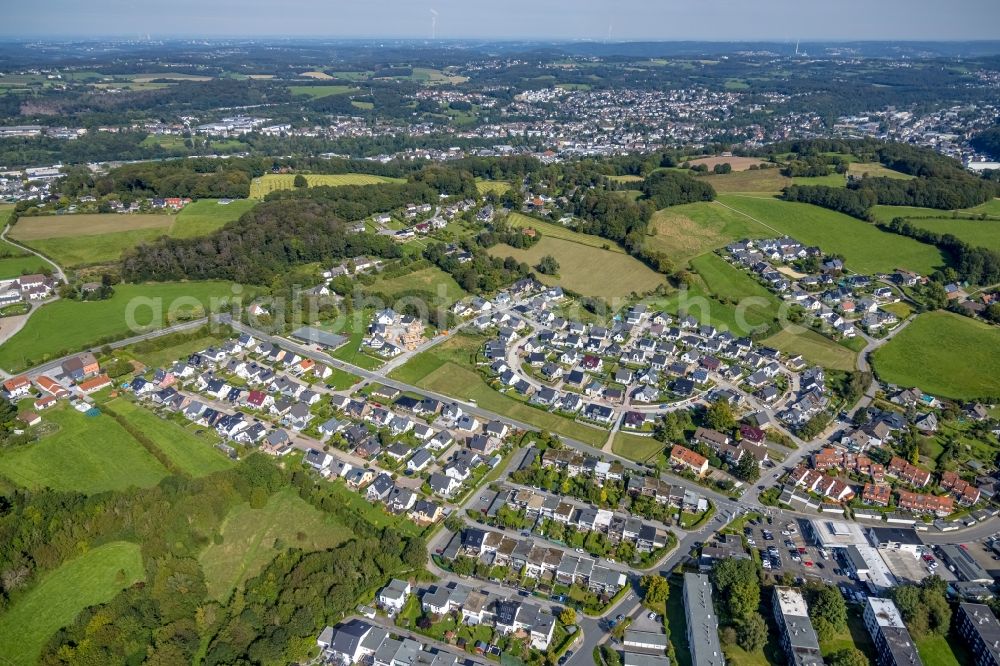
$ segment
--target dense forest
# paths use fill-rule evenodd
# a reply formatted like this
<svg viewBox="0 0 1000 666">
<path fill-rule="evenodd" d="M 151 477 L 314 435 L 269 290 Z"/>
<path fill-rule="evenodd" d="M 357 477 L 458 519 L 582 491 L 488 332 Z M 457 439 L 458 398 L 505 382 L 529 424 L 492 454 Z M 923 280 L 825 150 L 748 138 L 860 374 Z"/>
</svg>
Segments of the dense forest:
<svg viewBox="0 0 1000 666">
<path fill-rule="evenodd" d="M 311 262 L 325 262 L 364 255 L 392 258 L 400 256 L 400 248 L 390 238 L 367 233 L 355 233 L 335 214 L 335 206 L 322 199 L 291 198 L 262 203 L 245 214 L 240 219 L 205 237 L 183 239 L 164 237 L 151 244 L 144 244 L 126 254 L 122 261 L 122 276 L 128 281 L 199 279 L 223 279 L 249 284 L 266 284 L 292 267 Z"/>
<path fill-rule="evenodd" d="M 971 139 L 971 143 L 974 148 L 988 155 L 995 160 L 1000 160 L 1000 125 L 994 127 L 979 133 Z"/>
<path fill-rule="evenodd" d="M 0 608 L 28 592 L 43 574 L 80 553 L 80 549 L 119 540 L 139 542 L 146 569 L 145 581 L 122 591 L 109 602 L 83 611 L 72 625 L 53 635 L 39 663 L 50 665 L 144 663 L 161 665 L 191 663 L 201 644 L 209 646 L 205 664 L 283 663 L 304 657 L 319 629 L 338 620 L 353 608 L 361 595 L 400 573 L 421 568 L 427 553 L 422 538 L 406 538 L 391 528 L 378 529 L 348 510 L 307 473 L 282 471 L 271 459 L 254 454 L 232 469 L 199 480 L 173 476 L 151 488 L 84 496 L 76 493 L 12 490 L 0 497 Z M 284 488 L 293 488 L 302 498 L 349 527 L 354 538 L 332 550 L 308 552 L 280 548 L 276 558 L 225 605 L 210 599 L 197 555 L 215 539 L 229 510 L 242 501 L 262 508 L 270 495 Z"/>
</svg>

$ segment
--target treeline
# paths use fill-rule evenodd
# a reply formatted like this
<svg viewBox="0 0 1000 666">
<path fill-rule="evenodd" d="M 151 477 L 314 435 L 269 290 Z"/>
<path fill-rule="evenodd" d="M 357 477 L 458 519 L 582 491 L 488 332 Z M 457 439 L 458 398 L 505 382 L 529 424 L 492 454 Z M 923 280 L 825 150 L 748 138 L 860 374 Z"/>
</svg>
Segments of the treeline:
<svg viewBox="0 0 1000 666">
<path fill-rule="evenodd" d="M 973 207 L 988 201 L 1000 192 L 996 183 L 964 174 L 957 175 L 921 177 L 906 180 L 882 177 L 854 179 L 845 187 L 791 185 L 784 189 L 784 200 L 810 203 L 842 212 L 861 219 L 869 219 L 870 208 L 875 205 L 910 206 L 949 210 Z"/>
<path fill-rule="evenodd" d="M 964 173 L 951 176 L 934 176 L 906 179 L 880 177 L 856 179 L 847 185 L 849 189 L 874 192 L 878 203 L 883 205 L 910 206 L 949 210 L 973 207 L 988 201 L 998 194 L 998 187 L 993 183 Z"/>
<path fill-rule="evenodd" d="M 950 258 L 953 268 L 961 279 L 973 284 L 988 285 L 1000 282 L 1000 252 L 990 248 L 973 246 L 950 234 L 943 234 L 918 227 L 911 224 L 904 218 L 897 217 L 887 224 L 879 224 L 880 228 L 936 246 Z"/>
<path fill-rule="evenodd" d="M 138 282 L 151 280 L 162 281 L 189 279 L 223 279 L 249 284 L 267 284 L 275 277 L 298 265 L 368 255 L 390 258 L 400 257 L 401 250 L 390 238 L 367 233 L 352 233 L 336 215 L 333 207 L 323 199 L 290 198 L 262 203 L 244 214 L 240 219 L 207 236 L 187 239 L 164 237 L 150 244 L 144 244 L 126 253 L 122 261 L 122 277 L 127 281 Z"/>
<path fill-rule="evenodd" d="M 375 213 L 391 211 L 409 204 L 436 203 L 439 199 L 437 190 L 425 183 L 383 183 L 369 185 L 320 186 L 296 190 L 277 190 L 267 195 L 264 203 L 294 202 L 311 201 L 321 203 L 329 213 L 345 220 L 361 220 Z"/>
<path fill-rule="evenodd" d="M 448 254 L 448 246 L 442 243 L 432 243 L 425 248 L 423 256 L 453 277 L 464 290 L 473 294 L 488 293 L 502 289 L 531 274 L 531 269 L 526 262 L 519 262 L 512 257 L 502 258 L 490 256 L 485 250 L 475 246 L 465 248 L 472 256 L 471 260 L 460 261 L 455 253 Z"/>
<path fill-rule="evenodd" d="M 819 206 L 862 219 L 868 219 L 870 209 L 878 203 L 878 197 L 874 191 L 866 189 L 852 189 L 841 187 L 790 185 L 783 190 L 782 198 L 787 201 L 807 203 Z"/>
<path fill-rule="evenodd" d="M 111 170 L 105 175 L 96 175 L 84 166 L 66 169 L 66 176 L 57 184 L 59 193 L 69 196 L 91 195 L 101 197 L 113 194 L 122 197 L 163 197 L 186 196 L 193 198 L 217 197 L 248 198 L 251 179 L 267 174 L 287 171 L 322 174 L 359 173 L 382 176 L 406 178 L 418 171 L 435 168 L 444 171 L 458 171 L 441 167 L 430 167 L 423 161 L 394 161 L 386 163 L 368 160 L 305 158 L 218 158 L 193 158 L 124 165 Z M 471 177 L 429 174 L 419 179 L 423 182 L 434 182 L 450 193 L 452 188 L 464 193 L 468 192 Z"/>
<path fill-rule="evenodd" d="M 707 182 L 693 178 L 686 174 L 670 171 L 657 171 L 646 177 L 641 186 L 644 198 L 652 202 L 657 209 L 677 205 L 702 201 L 710 201 L 714 199 L 716 194 L 714 188 Z"/>
</svg>

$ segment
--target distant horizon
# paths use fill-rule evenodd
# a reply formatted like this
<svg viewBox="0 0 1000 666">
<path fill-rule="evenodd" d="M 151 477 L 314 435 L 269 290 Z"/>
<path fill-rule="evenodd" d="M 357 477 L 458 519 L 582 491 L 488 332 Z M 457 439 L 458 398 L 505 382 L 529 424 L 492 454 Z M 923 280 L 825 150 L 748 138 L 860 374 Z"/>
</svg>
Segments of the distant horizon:
<svg viewBox="0 0 1000 666">
<path fill-rule="evenodd" d="M 842 0 L 838 3 L 811 3 L 798 0 L 763 0 L 754 4 L 741 0 L 700 0 L 694 3 L 678 0 L 510 0 L 502 7 L 479 0 L 367 0 L 363 4 L 346 0 L 299 0 L 289 7 L 270 0 L 174 0 L 168 4 L 129 0 L 38 0 L 6 7 L 0 38 L 75 39 L 100 35 L 101 39 L 154 37 L 160 41 L 174 38 L 215 39 L 298 38 L 428 39 L 526 41 L 535 40 L 633 42 L 688 41 L 739 42 L 911 41 L 922 42 L 994 41 L 1000 20 L 1000 4 L 993 0 L 954 0 L 946 6 L 936 0 Z"/>
<path fill-rule="evenodd" d="M 279 41 L 308 42 L 376 42 L 382 40 L 432 45 L 436 44 L 479 43 L 547 43 L 564 44 L 581 43 L 604 44 L 779 44 L 821 45 L 852 44 L 912 44 L 916 43 L 935 44 L 968 44 L 1000 43 L 1000 37 L 967 39 L 881 38 L 857 39 L 850 38 L 782 39 L 775 38 L 689 39 L 656 38 L 612 39 L 557 37 L 444 37 L 432 39 L 410 36 L 376 35 L 351 37 L 345 36 L 291 35 L 217 35 L 201 34 L 158 36 L 152 34 L 147 36 L 121 34 L 93 35 L 46 34 L 15 36 L 0 34 L 0 43 L 27 43 L 41 41 L 64 42 L 121 42 L 138 43 L 179 42 L 196 40 L 213 41 L 252 41 L 256 42 Z"/>
</svg>

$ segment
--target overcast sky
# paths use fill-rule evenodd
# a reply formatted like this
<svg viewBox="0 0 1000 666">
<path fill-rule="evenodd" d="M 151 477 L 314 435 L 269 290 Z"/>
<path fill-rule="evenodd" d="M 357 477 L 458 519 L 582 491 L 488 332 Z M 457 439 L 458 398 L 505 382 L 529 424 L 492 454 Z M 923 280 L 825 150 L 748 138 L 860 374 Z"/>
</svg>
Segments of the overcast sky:
<svg viewBox="0 0 1000 666">
<path fill-rule="evenodd" d="M 89 37 L 119 36 L 134 37 L 219 36 L 397 37 L 430 38 L 435 11 L 438 38 L 557 39 L 606 39 L 623 40 L 953 40 L 1000 39 L 1000 0 L 699 0 L 330 0 L 7 0 L 0 26 L 0 37 L 78 36 Z"/>
</svg>

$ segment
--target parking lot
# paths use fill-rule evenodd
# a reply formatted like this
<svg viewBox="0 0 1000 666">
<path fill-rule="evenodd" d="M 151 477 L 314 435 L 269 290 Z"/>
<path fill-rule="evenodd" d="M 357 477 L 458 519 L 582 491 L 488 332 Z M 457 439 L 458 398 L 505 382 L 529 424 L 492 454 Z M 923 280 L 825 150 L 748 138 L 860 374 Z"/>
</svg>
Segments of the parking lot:
<svg viewBox="0 0 1000 666">
<path fill-rule="evenodd" d="M 944 566 L 940 566 L 936 557 L 931 555 L 927 555 L 928 559 L 921 557 L 915 557 L 909 553 L 901 551 L 893 551 L 881 550 L 880 554 L 891 572 L 899 580 L 903 582 L 918 582 L 933 574 L 939 576 L 947 581 L 956 581 L 956 576 Z"/>
<path fill-rule="evenodd" d="M 798 520 L 781 519 L 777 517 L 772 518 L 769 524 L 766 516 L 755 524 L 748 522 L 743 533 L 752 549 L 757 550 L 766 573 L 770 573 L 777 579 L 787 572 L 797 578 L 820 580 L 839 585 L 853 586 L 857 584 L 840 570 L 840 566 L 833 558 L 831 553 L 826 553 L 807 542 L 803 535 L 804 525 Z"/>
</svg>

